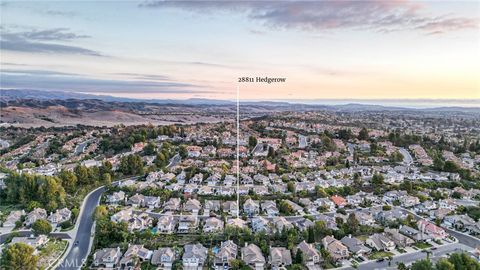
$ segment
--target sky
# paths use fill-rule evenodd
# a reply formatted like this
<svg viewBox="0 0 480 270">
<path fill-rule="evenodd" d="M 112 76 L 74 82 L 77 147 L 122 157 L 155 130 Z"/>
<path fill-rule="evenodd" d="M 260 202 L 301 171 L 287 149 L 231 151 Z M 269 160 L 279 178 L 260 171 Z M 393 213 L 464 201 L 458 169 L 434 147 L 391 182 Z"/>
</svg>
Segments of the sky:
<svg viewBox="0 0 480 270">
<path fill-rule="evenodd" d="M 480 99 L 480 5 L 479 1 L 366 1 L 159 1 L 1 1 L 1 59 L 0 87 L 7 88 L 68 91 L 147 99 L 171 98 L 176 99 L 198 98 L 235 99 L 238 86 L 241 99 L 263 100 L 326 99 Z M 238 83 L 238 77 L 261 77 L 286 78 L 285 83 Z"/>
</svg>

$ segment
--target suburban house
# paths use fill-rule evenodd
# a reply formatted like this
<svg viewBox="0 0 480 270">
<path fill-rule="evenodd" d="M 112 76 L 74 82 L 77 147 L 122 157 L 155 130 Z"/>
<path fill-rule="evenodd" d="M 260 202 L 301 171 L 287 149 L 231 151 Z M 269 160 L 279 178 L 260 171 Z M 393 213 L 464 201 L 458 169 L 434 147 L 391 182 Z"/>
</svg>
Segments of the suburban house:
<svg viewBox="0 0 480 270">
<path fill-rule="evenodd" d="M 71 219 L 71 212 L 69 209 L 65 208 L 61 209 L 57 209 L 55 213 L 51 213 L 48 219 L 49 222 L 55 225 L 67 221 Z"/>
<path fill-rule="evenodd" d="M 349 251 L 355 255 L 360 256 L 365 256 L 369 254 L 372 250 L 368 247 L 364 245 L 364 242 L 357 238 L 350 235 L 351 236 L 346 236 L 341 239 L 340 241 L 347 247 Z"/>
<path fill-rule="evenodd" d="M 395 229 L 385 228 L 384 232 L 386 236 L 392 240 L 396 245 L 397 246 L 404 248 L 408 246 L 410 246 L 414 244 L 415 242 L 414 240 L 400 233 L 398 229 Z"/>
<path fill-rule="evenodd" d="M 203 232 L 208 233 L 215 232 L 219 232 L 223 231 L 224 226 L 224 222 L 221 220 L 215 217 L 210 217 L 205 220 L 205 223 L 203 227 Z"/>
<path fill-rule="evenodd" d="M 121 251 L 119 247 L 115 248 L 106 248 L 99 250 L 96 251 L 93 256 L 92 268 L 112 269 L 116 269 L 118 268 L 118 264 L 122 255 Z"/>
<path fill-rule="evenodd" d="M 162 233 L 166 233 L 169 234 L 174 232 L 175 230 L 176 225 L 176 221 L 173 215 L 163 215 L 158 218 L 157 226 L 158 232 Z"/>
<path fill-rule="evenodd" d="M 203 267 L 206 261 L 208 254 L 208 249 L 203 246 L 204 245 L 198 244 L 189 244 L 184 246 L 184 253 L 182 257 L 183 265 L 183 269 L 188 270 L 202 270 Z"/>
<path fill-rule="evenodd" d="M 127 269 L 136 267 L 139 262 L 149 261 L 150 260 L 153 252 L 147 249 L 142 245 L 129 245 L 128 249 L 127 250 L 124 254 L 122 258 L 120 259 L 119 264 L 122 269 Z"/>
<path fill-rule="evenodd" d="M 241 249 L 241 257 L 244 262 L 250 267 L 255 270 L 263 270 L 265 266 L 266 261 L 260 249 L 257 245 L 253 244 L 248 244 L 250 245 L 247 245 Z"/>
<path fill-rule="evenodd" d="M 426 234 L 421 232 L 418 230 L 411 227 L 407 226 L 404 225 L 399 228 L 399 232 L 411 238 L 416 241 L 426 241 L 432 239 L 430 238 L 433 238 Z"/>
<path fill-rule="evenodd" d="M 11 211 L 4 222 L 3 221 L 2 227 L 7 228 L 13 228 L 16 226 L 16 222 L 20 220 L 23 215 L 25 215 L 25 211 L 23 210 L 18 210 L 14 211 Z"/>
<path fill-rule="evenodd" d="M 45 209 L 40 208 L 36 208 L 28 214 L 25 219 L 25 223 L 24 221 L 25 226 L 31 226 L 36 221 L 40 219 L 47 219 L 47 213 Z"/>
<path fill-rule="evenodd" d="M 325 249 L 329 252 L 332 258 L 336 261 L 348 258 L 349 257 L 349 253 L 348 249 L 344 244 L 343 246 L 342 242 L 336 239 L 332 236 L 327 236 L 322 239 L 322 244 Z"/>
<path fill-rule="evenodd" d="M 246 200 L 243 206 L 243 209 L 245 213 L 249 216 L 257 215 L 259 213 L 260 209 L 260 207 L 258 201 L 254 201 L 250 198 Z"/>
<path fill-rule="evenodd" d="M 238 250 L 237 246 L 233 241 L 229 240 L 221 243 L 221 246 L 217 253 L 214 256 L 214 267 L 216 270 L 225 269 L 229 269 L 231 260 L 236 259 Z"/>
<path fill-rule="evenodd" d="M 41 235 L 37 236 L 31 235 L 32 236 L 20 237 L 13 237 L 10 243 L 10 244 L 21 243 L 25 244 L 34 248 L 35 249 L 39 248 L 45 245 L 49 240 L 49 238 L 45 235 Z"/>
<path fill-rule="evenodd" d="M 330 197 L 331 201 L 339 208 L 342 208 L 347 205 L 347 201 L 343 197 L 336 195 L 334 195 Z"/>
<path fill-rule="evenodd" d="M 271 232 L 270 223 L 265 217 L 258 216 L 253 218 L 252 217 L 251 223 L 252 231 L 254 232 L 258 232 L 263 231 L 267 233 Z"/>
<path fill-rule="evenodd" d="M 292 264 L 292 260 L 290 250 L 287 249 L 283 247 L 271 247 L 268 262 L 273 270 L 282 269 Z"/>
<path fill-rule="evenodd" d="M 275 202 L 270 200 L 266 200 L 268 201 L 263 201 L 261 204 L 261 208 L 264 213 L 265 213 L 270 217 L 274 216 L 278 216 L 279 212 Z"/>
<path fill-rule="evenodd" d="M 318 250 L 315 248 L 313 244 L 309 244 L 304 241 L 303 241 L 297 246 L 297 250 L 301 250 L 302 251 L 304 264 L 308 267 L 310 267 L 320 263 L 321 259 L 321 256 Z"/>
<path fill-rule="evenodd" d="M 445 230 L 426 220 L 422 219 L 417 222 L 417 225 L 420 232 L 425 233 L 429 235 L 434 239 L 443 239 L 447 237 L 448 235 Z"/>
<path fill-rule="evenodd" d="M 113 194 L 109 195 L 106 196 L 106 203 L 108 204 L 117 205 L 121 202 L 124 202 L 125 198 L 125 192 L 121 191 L 117 191 L 119 192 L 114 192 Z"/>
<path fill-rule="evenodd" d="M 458 230 L 465 230 L 469 227 L 474 225 L 475 224 L 475 220 L 474 220 L 470 217 L 467 215 L 452 215 L 450 216 L 446 216 L 443 221 L 444 224 L 450 227 L 454 228 Z"/>
<path fill-rule="evenodd" d="M 198 225 L 198 220 L 197 216 L 193 215 L 189 216 L 180 216 L 179 219 L 177 231 L 179 233 L 187 233 L 197 229 Z"/>
<path fill-rule="evenodd" d="M 187 202 L 185 202 L 183 209 L 185 212 L 189 212 L 193 214 L 193 215 L 197 215 L 200 211 L 202 208 L 201 202 L 196 199 L 188 199 Z"/>
<path fill-rule="evenodd" d="M 151 264 L 165 270 L 169 270 L 172 269 L 173 262 L 175 261 L 176 257 L 174 250 L 172 248 L 166 247 L 168 248 L 158 248 L 160 249 L 154 251 L 151 258 Z"/>
<path fill-rule="evenodd" d="M 169 200 L 165 202 L 163 206 L 164 212 L 168 212 L 170 211 L 172 212 L 179 211 L 181 202 L 180 198 L 170 198 Z"/>
<path fill-rule="evenodd" d="M 366 240 L 366 244 L 377 251 L 390 251 L 394 250 L 396 246 L 394 242 L 383 234 L 377 233 L 372 235 Z"/>
</svg>

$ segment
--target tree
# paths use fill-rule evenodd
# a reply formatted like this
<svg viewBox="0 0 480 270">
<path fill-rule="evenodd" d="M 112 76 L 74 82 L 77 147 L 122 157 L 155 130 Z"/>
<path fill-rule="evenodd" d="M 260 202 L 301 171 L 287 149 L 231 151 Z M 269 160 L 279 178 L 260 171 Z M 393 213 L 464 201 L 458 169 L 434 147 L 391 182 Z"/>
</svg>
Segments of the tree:
<svg viewBox="0 0 480 270">
<path fill-rule="evenodd" d="M 361 129 L 358 135 L 358 139 L 361 140 L 367 140 L 369 137 L 368 131 L 365 127 Z"/>
<path fill-rule="evenodd" d="M 314 243 L 315 241 L 315 234 L 314 229 L 313 227 L 315 226 L 309 226 L 307 230 L 307 242 L 310 243 Z"/>
<path fill-rule="evenodd" d="M 32 224 L 32 229 L 35 234 L 48 234 L 52 231 L 52 227 L 50 223 L 47 220 L 43 219 L 39 219 Z"/>
<path fill-rule="evenodd" d="M 126 175 L 140 175 L 144 174 L 143 160 L 142 159 L 139 155 L 135 154 L 131 155 L 129 155 L 122 158 L 120 164 L 119 168 L 122 173 Z"/>
<path fill-rule="evenodd" d="M 251 149 L 253 149 L 257 144 L 257 138 L 254 136 L 250 136 L 249 139 L 248 144 Z"/>
<path fill-rule="evenodd" d="M 408 267 L 404 264 L 406 263 L 401 262 L 397 262 L 397 270 L 408 270 Z"/>
<path fill-rule="evenodd" d="M 297 249 L 295 256 L 295 258 L 294 263 L 297 264 L 302 264 L 303 262 L 303 253 L 301 249 Z"/>
<path fill-rule="evenodd" d="M 182 158 L 186 158 L 188 156 L 188 152 L 185 146 L 183 145 L 182 144 L 179 148 L 179 154 L 181 157 Z"/>
<path fill-rule="evenodd" d="M 295 191 L 295 183 L 292 181 L 291 181 L 287 183 L 287 190 L 290 192 L 294 193 Z"/>
<path fill-rule="evenodd" d="M 449 263 L 448 259 L 442 258 L 436 263 L 436 270 L 455 270 L 455 266 L 450 262 Z"/>
<path fill-rule="evenodd" d="M 454 173 L 459 171 L 460 169 L 460 168 L 455 162 L 448 160 L 450 161 L 446 161 L 444 166 L 443 169 L 444 171 L 449 172 L 450 172 Z"/>
<path fill-rule="evenodd" d="M 433 265 L 430 260 L 426 259 L 422 259 L 424 260 L 419 260 L 413 263 L 411 267 L 411 270 L 434 270 Z"/>
<path fill-rule="evenodd" d="M 150 142 L 151 143 L 149 143 L 144 147 L 143 151 L 145 155 L 153 155 L 155 152 L 155 148 L 156 148 L 155 144 L 154 144 Z"/>
<path fill-rule="evenodd" d="M 116 223 L 111 221 L 107 218 L 101 218 L 96 221 L 96 236 L 98 239 L 97 246 L 98 244 L 99 248 L 108 247 L 112 243 L 123 243 L 127 241 L 130 235 L 128 229 L 128 225 L 126 222 L 122 222 Z"/>
<path fill-rule="evenodd" d="M 357 231 L 359 226 L 359 222 L 356 217 L 354 213 L 350 213 L 347 219 L 346 224 L 348 229 L 350 233 L 355 234 Z"/>
<path fill-rule="evenodd" d="M 272 158 L 276 157 L 275 156 L 275 152 L 274 148 L 269 146 L 268 151 L 267 157 Z"/>
<path fill-rule="evenodd" d="M 279 209 L 281 213 L 288 215 L 293 213 L 293 207 L 285 201 L 283 200 L 282 200 L 279 205 Z"/>
<path fill-rule="evenodd" d="M 89 176 L 88 168 L 80 165 L 81 166 L 77 166 L 74 170 L 74 172 L 77 178 L 79 184 L 83 184 L 84 185 L 89 184 L 90 181 Z"/>
<path fill-rule="evenodd" d="M 377 173 L 376 172 L 373 176 L 371 181 L 373 185 L 380 186 L 383 184 L 384 180 L 384 178 L 382 174 Z"/>
<path fill-rule="evenodd" d="M 94 219 L 97 220 L 107 216 L 108 215 L 108 211 L 105 205 L 100 205 L 96 207 L 94 213 Z"/>
<path fill-rule="evenodd" d="M 480 269 L 480 263 L 476 261 L 472 258 L 466 253 L 454 253 L 449 257 L 448 261 L 453 264 L 456 270 L 464 270 L 462 269 L 471 270 L 476 270 Z"/>
<path fill-rule="evenodd" d="M 230 265 L 233 270 L 237 270 L 242 269 L 245 265 L 243 261 L 238 259 L 233 259 L 229 262 L 230 264 Z"/>
<path fill-rule="evenodd" d="M 65 170 L 63 170 L 59 173 L 58 177 L 60 178 L 62 186 L 63 186 L 65 190 L 69 193 L 73 193 L 75 190 L 77 186 L 77 177 L 73 172 Z"/>
<path fill-rule="evenodd" d="M 34 248 L 30 246 L 23 243 L 17 243 L 12 245 L 11 245 L 3 251 L 0 264 L 2 269 L 23 270 L 35 270 L 38 259 L 38 257 L 34 255 Z"/>
<path fill-rule="evenodd" d="M 111 176 L 109 173 L 105 173 L 102 175 L 101 182 L 106 185 L 110 185 L 112 181 Z"/>
<path fill-rule="evenodd" d="M 390 161 L 393 162 L 402 162 L 404 160 L 404 156 L 397 150 L 398 151 L 393 152 L 390 157 Z"/>
</svg>

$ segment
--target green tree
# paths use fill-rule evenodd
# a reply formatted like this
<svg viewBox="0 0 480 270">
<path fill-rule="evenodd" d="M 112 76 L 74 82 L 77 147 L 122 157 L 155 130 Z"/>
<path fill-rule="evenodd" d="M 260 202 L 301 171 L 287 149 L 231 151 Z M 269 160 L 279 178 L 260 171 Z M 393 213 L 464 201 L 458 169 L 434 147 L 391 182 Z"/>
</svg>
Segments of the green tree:
<svg viewBox="0 0 480 270">
<path fill-rule="evenodd" d="M 52 231 L 52 227 L 50 223 L 47 220 L 43 219 L 39 219 L 32 224 L 32 229 L 35 234 L 48 234 Z"/>
<path fill-rule="evenodd" d="M 365 127 L 361 129 L 358 135 L 358 139 L 361 140 L 367 140 L 369 139 L 369 135 L 368 131 Z"/>
<path fill-rule="evenodd" d="M 452 161 L 446 161 L 444 166 L 443 169 L 444 171 L 449 172 L 456 173 L 454 172 L 459 172 L 460 168 L 459 165 Z"/>
<path fill-rule="evenodd" d="M 249 139 L 248 144 L 251 149 L 253 149 L 257 144 L 257 138 L 254 136 L 250 136 Z"/>
<path fill-rule="evenodd" d="M 144 147 L 143 151 L 145 155 L 153 155 L 155 152 L 156 148 L 155 144 L 154 144 L 150 142 L 151 143 L 149 143 Z"/>
<path fill-rule="evenodd" d="M 290 192 L 294 193 L 295 191 L 295 183 L 293 181 L 289 181 L 287 184 L 287 190 Z"/>
<path fill-rule="evenodd" d="M 30 246 L 23 243 L 17 243 L 12 245 L 11 245 L 3 251 L 0 264 L 2 269 L 11 270 L 35 270 L 38 259 L 38 257 L 34 255 L 34 248 Z"/>
<path fill-rule="evenodd" d="M 297 264 L 303 264 L 303 253 L 301 249 L 297 249 L 295 256 L 294 263 Z"/>
<path fill-rule="evenodd" d="M 445 258 L 441 258 L 436 264 L 436 270 L 455 270 L 455 266 Z"/>
<path fill-rule="evenodd" d="M 371 181 L 373 185 L 378 186 L 379 186 L 383 185 L 384 181 L 384 179 L 383 175 L 379 173 L 375 173 L 373 176 Z"/>
<path fill-rule="evenodd" d="M 109 173 L 105 173 L 102 175 L 101 182 L 106 185 L 107 185 L 111 184 L 112 180 L 111 175 Z"/>
<path fill-rule="evenodd" d="M 422 259 L 424 260 L 419 260 L 413 263 L 411 267 L 411 270 L 432 270 L 434 269 L 433 265 L 431 261 L 427 259 Z"/>
<path fill-rule="evenodd" d="M 239 259 L 233 259 L 229 262 L 230 264 L 230 265 L 233 270 L 237 270 L 242 269 L 245 265 L 243 261 Z"/>
<path fill-rule="evenodd" d="M 74 170 L 74 172 L 77 178 L 79 184 L 86 185 L 90 183 L 90 181 L 88 169 L 87 167 L 79 165 Z"/>
<path fill-rule="evenodd" d="M 393 152 L 390 157 L 390 161 L 393 162 L 402 162 L 404 160 L 404 156 L 397 150 L 398 151 Z"/>
<path fill-rule="evenodd" d="M 359 222 L 356 217 L 354 213 L 350 213 L 347 219 L 346 223 L 349 233 L 355 234 L 357 231 L 359 226 Z"/>
<path fill-rule="evenodd" d="M 188 156 L 188 152 L 185 146 L 183 145 L 182 144 L 179 148 L 179 154 L 181 157 L 182 158 L 186 158 Z"/>
<path fill-rule="evenodd" d="M 129 155 L 124 157 L 121 159 L 119 168 L 121 172 L 125 175 L 139 175 L 144 174 L 143 160 L 142 159 L 139 155 L 135 154 L 131 155 Z"/>
<path fill-rule="evenodd" d="M 401 262 L 397 262 L 397 270 L 408 270 L 408 267 L 404 264 L 406 263 Z"/>
<path fill-rule="evenodd" d="M 106 217 L 108 215 L 108 211 L 105 205 L 100 205 L 96 207 L 94 213 L 94 219 L 97 220 Z"/>
<path fill-rule="evenodd" d="M 61 182 L 62 185 L 66 192 L 71 193 L 72 193 L 76 190 L 77 186 L 77 177 L 73 172 L 65 170 L 63 170 L 59 173 L 58 177 L 60 178 Z"/>
<path fill-rule="evenodd" d="M 448 261 L 454 265 L 456 270 L 479 270 L 480 268 L 480 263 L 476 261 L 472 258 L 466 253 L 454 253 L 449 257 Z"/>
</svg>

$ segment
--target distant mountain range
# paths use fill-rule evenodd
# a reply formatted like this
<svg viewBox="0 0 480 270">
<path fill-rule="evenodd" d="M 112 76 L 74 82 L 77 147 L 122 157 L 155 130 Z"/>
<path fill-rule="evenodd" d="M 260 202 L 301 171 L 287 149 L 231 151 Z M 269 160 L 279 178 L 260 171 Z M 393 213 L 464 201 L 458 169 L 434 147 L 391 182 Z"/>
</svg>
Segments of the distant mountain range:
<svg viewBox="0 0 480 270">
<path fill-rule="evenodd" d="M 97 106 L 112 109 L 116 106 L 123 107 L 127 107 L 139 109 L 139 107 L 156 104 L 161 105 L 174 105 L 197 106 L 207 105 L 224 106 L 228 107 L 237 104 L 233 101 L 229 100 L 222 100 L 194 98 L 181 100 L 173 99 L 139 99 L 109 96 L 107 95 L 96 95 L 72 92 L 22 89 L 1 89 L 0 102 L 1 107 L 14 105 L 19 106 L 51 106 L 56 103 L 63 106 L 75 103 L 81 104 L 87 108 L 93 108 Z M 414 109 L 426 111 L 445 111 L 480 112 L 480 100 L 436 100 L 416 99 L 408 100 L 404 99 L 388 100 L 349 100 L 331 99 L 323 100 L 315 99 L 315 100 L 245 101 L 241 101 L 241 106 L 253 106 L 282 108 L 282 112 L 287 107 L 293 110 L 301 110 L 322 109 L 336 111 L 395 111 L 410 110 Z M 429 104 L 428 108 L 423 104 Z"/>
</svg>

